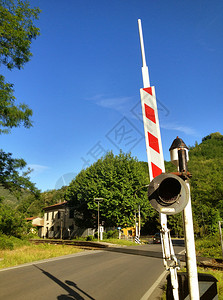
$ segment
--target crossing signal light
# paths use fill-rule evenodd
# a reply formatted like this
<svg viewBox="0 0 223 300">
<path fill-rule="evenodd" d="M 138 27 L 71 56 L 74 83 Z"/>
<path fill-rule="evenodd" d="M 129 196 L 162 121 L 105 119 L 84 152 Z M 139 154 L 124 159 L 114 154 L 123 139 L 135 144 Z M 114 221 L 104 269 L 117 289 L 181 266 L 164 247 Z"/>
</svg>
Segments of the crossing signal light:
<svg viewBox="0 0 223 300">
<path fill-rule="evenodd" d="M 151 204 L 159 213 L 163 213 L 168 215 L 172 215 L 176 214 L 180 212 L 184 209 L 187 204 L 189 200 L 189 190 L 184 180 L 178 176 L 174 174 L 168 173 L 163 173 L 153 179 L 148 188 L 148 197 Z"/>
</svg>

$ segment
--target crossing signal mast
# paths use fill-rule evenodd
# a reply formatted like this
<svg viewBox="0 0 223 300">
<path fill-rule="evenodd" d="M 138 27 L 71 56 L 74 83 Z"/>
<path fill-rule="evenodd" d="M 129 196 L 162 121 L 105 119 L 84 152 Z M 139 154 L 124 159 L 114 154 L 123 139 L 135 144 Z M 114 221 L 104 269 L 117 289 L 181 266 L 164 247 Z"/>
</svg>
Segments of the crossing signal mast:
<svg viewBox="0 0 223 300">
<path fill-rule="evenodd" d="M 194 240 L 187 239 L 194 238 L 191 207 L 189 183 L 183 176 L 187 176 L 187 172 L 182 168 L 182 174 L 169 174 L 165 173 L 164 159 L 163 154 L 159 122 L 155 90 L 154 86 L 150 86 L 149 74 L 145 54 L 141 21 L 139 18 L 138 23 L 140 40 L 143 66 L 142 67 L 143 87 L 140 91 L 146 146 L 147 155 L 150 179 L 150 184 L 148 190 L 148 195 L 151 205 L 160 213 L 161 229 L 161 240 L 164 265 L 170 273 L 173 296 L 175 300 L 179 299 L 178 283 L 177 270 L 180 269 L 179 262 L 176 257 L 174 251 L 170 235 L 170 231 L 167 227 L 167 215 L 172 215 L 184 211 L 184 220 L 186 240 L 185 240 L 187 256 L 187 261 L 189 272 L 188 280 L 190 291 L 190 296 L 192 300 L 199 300 L 199 292 L 197 275 L 196 260 L 194 244 Z M 172 143 L 171 156 L 173 162 L 180 161 L 184 164 L 187 153 L 185 149 L 181 149 L 183 145 L 175 147 Z M 181 154 L 182 160 L 179 160 Z"/>
</svg>

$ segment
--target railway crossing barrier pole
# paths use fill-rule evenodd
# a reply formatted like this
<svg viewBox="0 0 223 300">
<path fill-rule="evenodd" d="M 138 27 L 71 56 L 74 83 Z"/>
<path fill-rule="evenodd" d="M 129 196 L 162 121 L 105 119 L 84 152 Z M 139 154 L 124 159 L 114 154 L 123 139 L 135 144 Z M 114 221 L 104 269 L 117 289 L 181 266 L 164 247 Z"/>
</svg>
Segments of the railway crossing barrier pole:
<svg viewBox="0 0 223 300">
<path fill-rule="evenodd" d="M 138 19 L 138 24 L 140 41 L 142 58 L 142 70 L 143 84 L 144 88 L 140 90 L 142 109 L 145 136 L 147 155 L 149 171 L 150 181 L 151 181 L 157 176 L 165 172 L 164 160 L 162 146 L 160 130 L 158 114 L 155 91 L 155 87 L 150 85 L 149 75 L 145 54 L 143 37 L 142 30 L 141 21 L 142 20 Z M 167 217 L 164 213 L 160 213 L 161 228 L 161 235 L 163 255 L 164 264 L 167 269 L 175 269 L 171 273 L 171 281 L 173 286 L 174 298 L 176 300 L 178 300 L 178 286 L 176 272 L 178 266 L 175 257 L 174 251 L 173 249 L 169 231 L 167 227 Z M 174 267 L 168 266 L 168 262 L 172 260 L 174 257 Z"/>
</svg>

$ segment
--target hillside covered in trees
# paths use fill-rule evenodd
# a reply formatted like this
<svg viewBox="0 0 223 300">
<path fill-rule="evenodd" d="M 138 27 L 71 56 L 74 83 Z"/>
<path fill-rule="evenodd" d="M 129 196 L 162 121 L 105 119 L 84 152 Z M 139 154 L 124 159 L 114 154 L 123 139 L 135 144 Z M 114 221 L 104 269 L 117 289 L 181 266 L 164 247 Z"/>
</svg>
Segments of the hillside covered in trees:
<svg viewBox="0 0 223 300">
<path fill-rule="evenodd" d="M 97 204 L 92 200 L 97 197 L 101 197 L 106 200 L 100 205 L 101 214 L 106 226 L 128 226 L 134 224 L 134 216 L 135 210 L 140 203 L 141 208 L 143 231 L 146 234 L 155 232 L 159 226 L 159 218 L 158 213 L 154 211 L 147 199 L 147 188 L 144 187 L 149 183 L 148 167 L 147 162 L 140 162 L 129 154 L 121 153 L 115 156 L 111 151 L 87 169 L 81 171 L 71 183 L 68 187 L 64 187 L 59 190 L 53 190 L 38 194 L 34 194 L 29 191 L 25 190 L 17 192 L 8 190 L 2 187 L 0 189 L 0 220 L 2 220 L 1 215 L 2 208 L 6 206 L 20 214 L 24 217 L 37 216 L 42 216 L 43 212 L 43 207 L 57 203 L 65 199 L 81 213 L 84 215 L 84 219 L 77 220 L 81 226 L 96 226 Z M 188 169 L 192 173 L 191 184 L 191 189 L 194 223 L 195 233 L 199 235 L 208 234 L 217 231 L 218 220 L 223 220 L 223 137 L 220 133 L 212 133 L 202 139 L 200 144 L 197 143 L 189 149 L 189 156 Z M 182 220 L 181 213 L 173 216 L 168 216 L 168 227 L 172 229 L 172 233 L 178 235 L 183 235 Z M 177 171 L 171 162 L 165 162 L 166 168 L 166 172 L 172 172 Z"/>
</svg>

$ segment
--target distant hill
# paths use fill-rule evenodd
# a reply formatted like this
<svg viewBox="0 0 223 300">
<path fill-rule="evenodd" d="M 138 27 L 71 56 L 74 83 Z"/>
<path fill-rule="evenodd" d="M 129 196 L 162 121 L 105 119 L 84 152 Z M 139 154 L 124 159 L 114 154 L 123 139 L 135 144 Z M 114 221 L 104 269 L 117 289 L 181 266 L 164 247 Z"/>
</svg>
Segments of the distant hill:
<svg viewBox="0 0 223 300">
<path fill-rule="evenodd" d="M 203 138 L 199 145 L 196 141 L 195 146 L 189 148 L 189 156 L 188 169 L 191 174 L 192 172 L 192 177 L 190 181 L 191 187 L 191 192 L 195 231 L 197 234 L 212 233 L 218 229 L 218 221 L 223 219 L 223 136 L 218 132 L 209 135 Z M 171 222 L 176 231 L 183 231 L 178 221 L 179 215 L 175 216 L 170 218 L 170 222 Z M 166 163 L 166 168 L 168 172 L 176 171 L 174 166 L 169 162 Z"/>
<path fill-rule="evenodd" d="M 202 143 L 198 144 L 196 143 L 194 147 L 191 147 L 189 154 L 190 160 L 188 164 L 189 168 L 193 176 L 191 180 L 192 203 L 194 208 L 195 224 L 201 232 L 205 231 L 211 232 L 216 230 L 218 225 L 218 221 L 223 219 L 223 136 L 217 132 L 207 136 L 202 139 Z"/>
<path fill-rule="evenodd" d="M 6 189 L 1 185 L 0 186 L 0 196 L 2 199 L 3 203 L 8 205 L 12 207 L 14 207 L 18 204 L 18 200 L 15 195 L 10 192 L 10 191 Z"/>
</svg>

